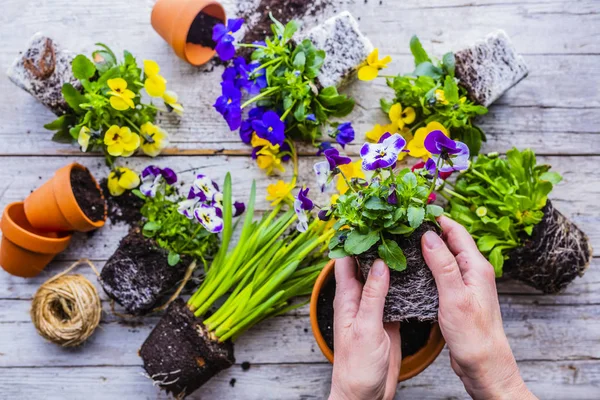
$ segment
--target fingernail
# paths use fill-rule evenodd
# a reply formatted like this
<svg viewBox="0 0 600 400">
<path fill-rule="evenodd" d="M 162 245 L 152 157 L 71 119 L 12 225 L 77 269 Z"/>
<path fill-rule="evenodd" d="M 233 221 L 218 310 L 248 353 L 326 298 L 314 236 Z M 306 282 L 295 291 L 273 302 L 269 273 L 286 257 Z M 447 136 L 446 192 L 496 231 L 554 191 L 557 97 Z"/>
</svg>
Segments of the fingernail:
<svg viewBox="0 0 600 400">
<path fill-rule="evenodd" d="M 427 231 L 423 236 L 423 240 L 424 244 L 427 249 L 432 250 L 436 249 L 440 247 L 444 244 L 442 240 L 436 233 L 432 231 Z"/>
<path fill-rule="evenodd" d="M 383 261 L 381 260 L 376 260 L 373 265 L 370 272 L 376 276 L 383 276 L 385 272 L 386 267 Z"/>
</svg>

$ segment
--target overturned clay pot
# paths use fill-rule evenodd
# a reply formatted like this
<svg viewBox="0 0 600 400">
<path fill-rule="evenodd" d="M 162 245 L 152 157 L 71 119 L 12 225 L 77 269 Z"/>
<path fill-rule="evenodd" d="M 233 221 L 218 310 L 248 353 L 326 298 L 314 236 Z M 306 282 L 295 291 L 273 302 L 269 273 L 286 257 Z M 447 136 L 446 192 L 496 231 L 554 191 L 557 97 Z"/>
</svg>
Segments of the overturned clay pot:
<svg viewBox="0 0 600 400">
<path fill-rule="evenodd" d="M 196 390 L 218 373 L 234 364 L 233 344 L 228 341 L 222 343 L 210 337 L 201 319 L 194 316 L 183 300 L 178 299 L 169 306 L 164 315 L 143 344 L 139 353 L 143 360 L 144 368 L 151 379 L 161 388 L 177 398 L 184 398 Z"/>
</svg>

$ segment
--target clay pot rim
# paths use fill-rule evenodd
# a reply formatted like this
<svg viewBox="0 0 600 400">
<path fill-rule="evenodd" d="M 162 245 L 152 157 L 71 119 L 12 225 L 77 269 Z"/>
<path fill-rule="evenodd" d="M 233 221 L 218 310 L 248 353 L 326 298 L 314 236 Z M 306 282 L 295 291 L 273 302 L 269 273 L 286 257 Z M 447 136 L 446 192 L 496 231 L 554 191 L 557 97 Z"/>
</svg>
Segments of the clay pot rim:
<svg viewBox="0 0 600 400">
<path fill-rule="evenodd" d="M 65 218 L 71 225 L 75 226 L 80 224 L 76 224 L 68 211 L 70 209 L 74 209 L 78 210 L 78 217 L 80 218 L 93 229 L 101 228 L 105 224 L 108 213 L 107 203 L 102 190 L 98 182 L 91 173 L 88 168 L 76 162 L 74 162 L 56 171 L 55 176 L 52 182 L 54 190 L 59 192 L 68 188 L 69 195 L 63 196 L 61 202 L 58 198 L 57 201 L 58 205 Z M 87 171 L 99 192 L 104 204 L 104 211 L 102 220 L 95 221 L 91 220 L 85 213 L 77 201 L 71 183 L 71 172 L 75 168 Z M 61 177 L 62 173 L 66 175 Z"/>
<path fill-rule="evenodd" d="M 56 254 L 66 249 L 72 237 L 72 233 L 58 232 L 46 232 L 49 234 L 54 233 L 58 236 L 54 238 L 34 233 L 24 228 L 13 219 L 10 215 L 10 210 L 15 207 L 22 207 L 24 210 L 24 201 L 9 203 L 4 209 L 0 223 L 0 227 L 4 236 L 9 240 L 20 247 L 33 252 L 44 254 Z M 23 235 L 27 238 L 26 242 L 17 237 L 19 234 Z"/>
<path fill-rule="evenodd" d="M 407 372 L 405 367 L 401 369 L 398 380 L 400 382 L 411 378 L 419 374 L 435 361 L 445 346 L 445 341 L 443 337 L 438 323 L 436 322 L 432 328 L 427 344 L 414 354 L 403 359 L 402 365 L 411 367 Z M 321 351 L 331 364 L 333 362 L 334 354 L 325 341 L 318 326 L 317 311 L 318 298 L 322 288 L 326 281 L 331 278 L 334 272 L 335 260 L 330 260 L 323 269 L 316 280 L 311 294 L 310 305 L 310 321 L 313 334 Z M 418 364 L 413 367 L 414 362 Z"/>
</svg>

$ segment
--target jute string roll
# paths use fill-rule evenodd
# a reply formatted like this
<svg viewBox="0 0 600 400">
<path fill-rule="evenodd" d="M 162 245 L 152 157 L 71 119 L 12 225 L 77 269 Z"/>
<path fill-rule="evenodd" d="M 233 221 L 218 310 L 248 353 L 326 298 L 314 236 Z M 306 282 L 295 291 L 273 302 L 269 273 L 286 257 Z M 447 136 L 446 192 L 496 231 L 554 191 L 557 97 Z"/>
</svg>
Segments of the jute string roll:
<svg viewBox="0 0 600 400">
<path fill-rule="evenodd" d="M 100 322 L 102 309 L 98 292 L 92 283 L 82 275 L 66 275 L 72 270 L 81 264 L 87 264 L 98 276 L 98 271 L 89 259 L 80 259 L 65 270 L 42 284 L 34 296 L 32 304 L 31 315 L 32 320 L 39 334 L 47 340 L 65 347 L 78 346 L 91 336 Z"/>
</svg>

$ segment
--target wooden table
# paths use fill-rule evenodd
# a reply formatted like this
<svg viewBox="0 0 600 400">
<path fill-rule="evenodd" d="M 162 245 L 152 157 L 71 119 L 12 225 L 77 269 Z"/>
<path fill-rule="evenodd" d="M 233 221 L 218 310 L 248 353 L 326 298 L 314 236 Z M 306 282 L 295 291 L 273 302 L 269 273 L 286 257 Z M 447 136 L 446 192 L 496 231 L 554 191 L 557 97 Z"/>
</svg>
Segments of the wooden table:
<svg viewBox="0 0 600 400">
<path fill-rule="evenodd" d="M 361 29 L 384 54 L 391 54 L 394 60 L 390 73 L 410 71 L 413 62 L 408 50 L 409 37 L 416 32 L 428 49 L 438 56 L 484 36 L 495 28 L 505 29 L 530 67 L 530 75 L 495 103 L 481 123 L 489 138 L 484 151 L 505 151 L 513 146 L 534 148 L 541 161 L 548 162 L 565 177 L 550 196 L 558 208 L 587 232 L 594 247 L 600 249 L 600 130 L 600 5 L 599 1 L 501 0 L 402 0 L 358 0 L 334 7 L 338 10 L 348 9 L 359 18 Z M 159 160 L 138 157 L 128 160 L 128 165 L 138 170 L 152 162 L 179 170 L 196 168 L 220 181 L 228 170 L 233 173 L 234 193 L 240 200 L 247 196 L 252 178 L 258 182 L 259 208 L 266 209 L 265 188 L 270 182 L 249 157 L 249 148 L 243 145 L 211 107 L 219 92 L 220 67 L 213 70 L 192 67 L 179 60 L 148 24 L 152 0 L 77 0 L 4 0 L 0 20 L 0 68 L 5 71 L 33 33 L 42 30 L 70 50 L 90 52 L 95 42 L 105 42 L 117 50 L 129 49 L 140 60 L 154 59 L 187 108 L 183 120 L 162 116 L 160 123 L 171 135 L 171 146 Z M 111 314 L 107 300 L 103 302 L 105 311 L 100 328 L 86 344 L 76 349 L 63 349 L 44 341 L 36 332 L 28 316 L 32 295 L 42 282 L 80 257 L 90 257 L 100 268 L 115 249 L 127 227 L 109 225 L 92 235 L 76 235 L 70 247 L 37 278 L 26 280 L 0 273 L 0 398 L 29 399 L 153 399 L 166 397 L 144 377 L 137 351 L 159 317 L 125 321 Z M 505 329 L 527 385 L 543 399 L 600 399 L 600 258 L 595 258 L 587 274 L 573 283 L 564 294 L 546 297 L 514 282 L 500 282 L 499 287 Z M 306 307 L 294 313 L 272 319 L 251 330 L 236 343 L 236 365 L 216 377 L 192 398 L 215 399 L 270 399 L 325 398 L 329 389 L 331 368 L 314 343 Z M 53 143 L 42 125 L 54 119 L 52 114 L 6 79 L 0 79 L 0 207 L 23 198 L 65 164 L 76 160 L 88 166 L 97 177 L 108 175 L 101 157 L 80 154 L 78 147 Z M 398 398 L 466 398 L 463 387 L 450 368 L 446 349 L 434 364 L 419 376 L 398 386 Z M 391 95 L 382 80 L 371 83 L 357 82 L 347 89 L 358 101 L 352 120 L 361 135 L 376 122 L 386 122 L 378 107 L 378 98 Z M 302 178 L 313 185 L 311 166 L 315 159 L 308 150 L 301 161 Z M 236 8 L 232 0 L 225 3 L 231 14 Z M 252 366 L 244 372 L 240 364 L 247 360 Z M 92 272 L 82 269 L 83 273 L 96 282 Z"/>
</svg>

